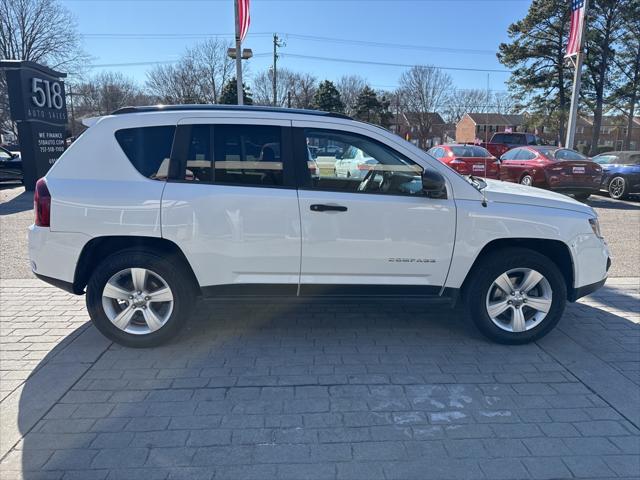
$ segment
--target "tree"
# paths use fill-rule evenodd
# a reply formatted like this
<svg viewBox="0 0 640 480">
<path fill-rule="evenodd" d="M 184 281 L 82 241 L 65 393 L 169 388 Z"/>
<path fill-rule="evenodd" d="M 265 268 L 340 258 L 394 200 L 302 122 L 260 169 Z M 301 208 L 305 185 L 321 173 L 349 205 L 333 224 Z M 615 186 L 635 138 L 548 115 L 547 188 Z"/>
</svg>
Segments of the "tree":
<svg viewBox="0 0 640 480">
<path fill-rule="evenodd" d="M 460 90 L 455 90 L 448 98 L 444 111 L 445 120 L 450 123 L 457 123 L 465 113 L 473 113 L 486 111 L 488 102 L 486 90 L 476 89 L 462 89 Z"/>
<path fill-rule="evenodd" d="M 360 76 L 356 75 L 346 75 L 337 80 L 336 87 L 340 94 L 341 98 L 345 106 L 345 113 L 350 116 L 355 115 L 355 112 L 357 100 L 360 93 L 367 85 L 366 80 Z"/>
<path fill-rule="evenodd" d="M 620 40 L 620 49 L 613 61 L 614 65 L 612 75 L 614 88 L 606 103 L 620 110 L 627 118 L 626 134 L 624 140 L 624 150 L 631 149 L 631 138 L 634 125 L 634 117 L 640 106 L 640 4 L 636 2 L 628 4 L 623 16 L 623 33 Z"/>
<path fill-rule="evenodd" d="M 588 107 L 593 113 L 593 127 L 589 153 L 593 154 L 597 153 L 602 119 L 605 107 L 604 102 L 608 93 L 610 80 L 616 52 L 615 45 L 621 37 L 622 13 L 628 6 L 628 0 L 595 0 L 590 5 L 588 16 L 588 26 L 586 34 L 585 62 L 586 72 L 582 96 Z"/>
<path fill-rule="evenodd" d="M 380 125 L 385 128 L 389 127 L 392 116 L 389 110 L 390 102 L 384 95 L 380 100 L 378 94 L 367 85 L 361 91 L 357 98 L 354 110 L 354 117 L 360 120 Z"/>
<path fill-rule="evenodd" d="M 449 94 L 453 87 L 452 79 L 448 74 L 433 66 L 415 66 L 402 74 L 400 78 L 400 90 L 404 111 L 411 115 L 412 121 L 416 122 L 417 135 L 420 146 L 424 148 L 428 146 L 428 141 L 431 133 L 433 118 L 432 113 L 437 112 L 445 107 L 448 100 Z"/>
<path fill-rule="evenodd" d="M 235 78 L 231 78 L 225 85 L 222 90 L 219 101 L 220 104 L 236 105 L 238 104 L 237 91 L 237 83 Z M 243 82 L 243 105 L 252 105 L 253 101 L 251 93 Z"/>
<path fill-rule="evenodd" d="M 594 156 L 597 152 L 607 86 L 609 81 L 615 53 L 614 45 L 620 38 L 622 21 L 621 14 L 627 3 L 627 0 L 594 0 L 590 5 L 588 16 L 588 25 L 586 39 L 586 52 L 585 59 L 586 73 L 584 85 L 584 97 L 588 106 L 592 111 L 594 115 L 590 152 Z"/>
<path fill-rule="evenodd" d="M 105 71 L 95 75 L 73 87 L 73 102 L 76 116 L 80 117 L 106 115 L 118 109 L 126 106 L 152 104 L 152 99 L 143 93 L 132 79 L 125 77 L 122 73 Z"/>
<path fill-rule="evenodd" d="M 78 72 L 86 56 L 82 50 L 76 24 L 70 12 L 55 0 L 0 0 L 0 60 L 11 59 L 33 61 L 55 69 Z M 5 75 L 0 74 L 0 127 L 10 128 L 8 99 Z"/>
<path fill-rule="evenodd" d="M 180 103 L 185 104 L 192 104 L 199 103 L 204 104 L 219 103 L 223 87 L 232 76 L 235 68 L 233 60 L 227 56 L 227 49 L 230 45 L 217 39 L 209 39 L 186 50 L 175 65 L 160 65 L 150 70 L 147 74 L 147 89 L 163 103 L 172 104 Z"/>
<path fill-rule="evenodd" d="M 317 81 L 315 77 L 309 74 L 297 73 L 285 68 L 279 68 L 277 71 L 277 94 L 278 106 L 284 107 L 308 109 L 312 107 Z M 252 83 L 255 103 L 259 105 L 273 105 L 273 69 L 268 69 L 255 76 Z"/>
<path fill-rule="evenodd" d="M 568 36 L 570 12 L 569 3 L 565 0 L 533 0 L 526 17 L 510 25 L 508 29 L 509 42 L 499 45 L 498 60 L 512 71 L 509 86 L 514 97 L 519 99 L 518 108 L 526 108 L 535 114 L 545 113 L 550 122 L 554 122 L 561 139 L 565 138 L 567 116 L 570 99 L 570 84 L 572 80 L 572 70 L 565 61 L 566 44 Z"/>
<path fill-rule="evenodd" d="M 342 101 L 340 94 L 333 83 L 326 79 L 325 81 L 321 82 L 315 94 L 313 103 L 315 108 L 323 111 L 332 112 L 343 113 L 345 109 L 344 103 Z"/>
</svg>

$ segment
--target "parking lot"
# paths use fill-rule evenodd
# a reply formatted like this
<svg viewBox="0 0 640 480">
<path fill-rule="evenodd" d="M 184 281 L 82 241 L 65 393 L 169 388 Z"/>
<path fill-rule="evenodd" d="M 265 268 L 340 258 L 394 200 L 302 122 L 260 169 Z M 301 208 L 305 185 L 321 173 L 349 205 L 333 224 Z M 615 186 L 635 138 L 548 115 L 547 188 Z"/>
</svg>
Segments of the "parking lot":
<svg viewBox="0 0 640 480">
<path fill-rule="evenodd" d="M 0 281 L 0 474 L 2 479 L 251 479 L 361 478 L 366 479 L 486 479 L 639 478 L 640 466 L 640 202 L 595 197 L 588 202 L 597 210 L 614 257 L 610 280 L 602 290 L 570 306 L 559 327 L 546 338 L 531 345 L 509 347 L 488 343 L 466 320 L 461 309 L 415 301 L 285 301 L 201 302 L 189 327 L 167 346 L 144 350 L 125 349 L 107 341 L 89 324 L 83 297 L 74 297 L 32 278 L 27 265 L 24 230 L 31 221 L 31 196 L 14 187 L 0 191 L 0 235 L 3 277 Z"/>
</svg>

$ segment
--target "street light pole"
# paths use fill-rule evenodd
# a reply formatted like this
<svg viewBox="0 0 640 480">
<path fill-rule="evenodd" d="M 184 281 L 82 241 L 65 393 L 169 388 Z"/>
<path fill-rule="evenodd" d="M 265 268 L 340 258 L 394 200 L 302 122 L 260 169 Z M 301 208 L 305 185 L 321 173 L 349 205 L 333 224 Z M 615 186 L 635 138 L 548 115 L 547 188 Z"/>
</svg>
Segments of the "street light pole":
<svg viewBox="0 0 640 480">
<path fill-rule="evenodd" d="M 576 131 L 579 97 L 581 86 L 582 69 L 584 53 L 583 52 L 588 11 L 588 0 L 584 0 L 584 13 L 585 17 L 583 22 L 579 48 L 576 55 L 574 76 L 571 103 L 567 128 L 567 132 L 565 148 L 574 148 L 575 136 Z"/>
<path fill-rule="evenodd" d="M 234 0 L 235 12 L 235 35 L 236 53 L 235 57 L 236 65 L 237 97 L 237 105 L 243 105 L 243 93 L 242 70 L 242 54 L 240 32 L 240 26 L 239 9 L 238 0 Z"/>
</svg>

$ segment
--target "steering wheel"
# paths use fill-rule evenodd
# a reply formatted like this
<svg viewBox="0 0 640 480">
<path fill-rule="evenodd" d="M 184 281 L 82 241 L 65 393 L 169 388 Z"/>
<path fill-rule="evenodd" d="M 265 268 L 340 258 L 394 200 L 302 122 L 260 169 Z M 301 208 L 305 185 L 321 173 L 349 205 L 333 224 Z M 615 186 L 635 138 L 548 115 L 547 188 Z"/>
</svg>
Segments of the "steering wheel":
<svg viewBox="0 0 640 480">
<path fill-rule="evenodd" d="M 375 171 L 374 169 L 370 169 L 360 183 L 358 187 L 357 191 L 362 192 L 367 191 L 371 182 L 375 175 Z"/>
</svg>

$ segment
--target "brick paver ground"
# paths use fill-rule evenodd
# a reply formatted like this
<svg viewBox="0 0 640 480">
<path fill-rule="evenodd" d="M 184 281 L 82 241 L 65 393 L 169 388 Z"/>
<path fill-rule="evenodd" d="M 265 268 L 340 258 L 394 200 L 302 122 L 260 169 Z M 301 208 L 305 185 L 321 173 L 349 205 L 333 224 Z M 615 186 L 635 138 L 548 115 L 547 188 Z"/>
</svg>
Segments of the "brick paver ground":
<svg viewBox="0 0 640 480">
<path fill-rule="evenodd" d="M 0 473 L 3 479 L 398 479 L 507 479 L 640 478 L 640 279 L 615 279 L 596 294 L 570 306 L 558 329 L 541 341 L 527 346 L 501 346 L 487 342 L 464 320 L 460 309 L 416 302 L 269 302 L 201 303 L 194 321 L 170 345 L 148 350 L 124 349 L 103 339 L 87 321 L 83 298 L 68 295 L 34 280 L 8 280 L 0 283 L 0 379 L 2 424 Z"/>
</svg>

